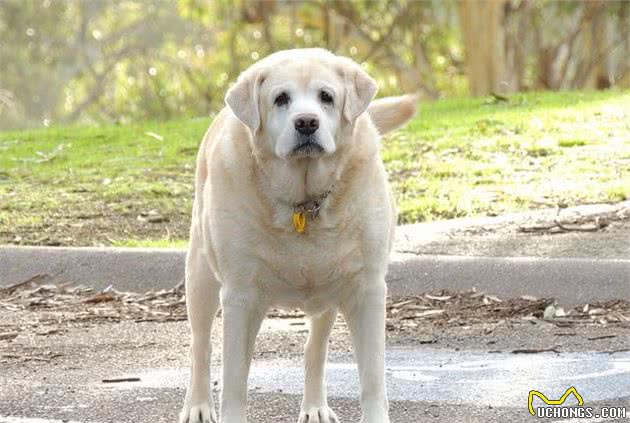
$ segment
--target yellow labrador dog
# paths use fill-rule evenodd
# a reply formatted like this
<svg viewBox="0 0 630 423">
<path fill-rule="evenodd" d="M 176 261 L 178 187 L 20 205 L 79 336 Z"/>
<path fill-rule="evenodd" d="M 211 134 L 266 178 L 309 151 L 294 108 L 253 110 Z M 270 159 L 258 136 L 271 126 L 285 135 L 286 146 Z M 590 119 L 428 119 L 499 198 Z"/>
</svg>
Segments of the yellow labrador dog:
<svg viewBox="0 0 630 423">
<path fill-rule="evenodd" d="M 195 202 L 193 208 L 190 246 L 186 266 L 187 305 L 192 334 L 192 373 L 179 423 L 218 422 L 209 388 L 210 328 L 220 304 L 223 311 L 223 385 L 220 411 L 221 423 L 245 423 L 248 373 L 261 321 L 270 307 L 302 308 L 310 318 L 310 333 L 305 349 L 305 386 L 299 423 L 329 423 L 339 421 L 327 402 L 324 371 L 329 334 L 339 310 L 343 315 L 351 331 L 361 384 L 362 423 L 389 423 L 384 370 L 386 273 L 396 216 L 379 150 L 379 135 L 405 123 L 415 112 L 416 98 L 408 95 L 371 102 L 378 86 L 358 64 L 319 48 L 276 52 L 245 70 L 226 96 L 227 107 L 217 116 L 203 139 L 197 159 Z"/>
</svg>

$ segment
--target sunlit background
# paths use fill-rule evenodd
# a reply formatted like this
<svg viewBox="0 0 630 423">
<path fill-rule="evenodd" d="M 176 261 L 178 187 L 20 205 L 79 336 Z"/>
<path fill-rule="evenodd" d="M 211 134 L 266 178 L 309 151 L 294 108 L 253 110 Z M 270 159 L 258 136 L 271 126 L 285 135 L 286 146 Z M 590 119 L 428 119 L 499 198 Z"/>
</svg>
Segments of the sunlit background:
<svg viewBox="0 0 630 423">
<path fill-rule="evenodd" d="M 223 103 L 225 91 L 245 67 L 276 50 L 298 47 L 324 47 L 360 62 L 379 82 L 379 96 L 411 92 L 420 93 L 419 113 L 408 125 L 384 138 L 381 153 L 398 207 L 399 224 L 459 218 L 470 218 L 601 203 L 621 203 L 630 197 L 630 1 L 552 1 L 542 0 L 328 1 L 180 0 L 173 1 L 37 0 L 0 0 L 0 244 L 83 246 L 182 246 L 187 242 L 190 226 L 195 160 L 201 138 Z"/>
<path fill-rule="evenodd" d="M 243 68 L 273 51 L 286 48 L 320 46 L 348 56 L 363 64 L 378 79 L 381 95 L 417 90 L 426 99 L 452 96 L 498 94 L 529 90 L 594 89 L 630 86 L 630 1 L 551 1 L 539 0 L 453 1 L 380 1 L 376 2 L 247 0 L 111 1 L 45 0 L 4 0 L 0 2 L 0 129 L 46 126 L 79 122 L 90 123 L 127 122 L 209 115 L 222 106 L 224 90 Z"/>
</svg>

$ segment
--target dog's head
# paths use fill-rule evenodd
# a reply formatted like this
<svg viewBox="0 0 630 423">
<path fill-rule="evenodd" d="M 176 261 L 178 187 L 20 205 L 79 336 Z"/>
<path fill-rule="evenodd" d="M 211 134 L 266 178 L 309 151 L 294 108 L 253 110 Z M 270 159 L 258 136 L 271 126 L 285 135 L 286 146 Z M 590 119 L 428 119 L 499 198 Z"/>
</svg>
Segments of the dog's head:
<svg viewBox="0 0 630 423">
<path fill-rule="evenodd" d="M 375 81 L 357 64 L 351 60 L 320 49 L 299 49 L 277 52 L 258 62 L 241 74 L 235 85 L 228 90 L 225 100 L 232 111 L 251 131 L 256 141 L 262 144 L 258 147 L 264 149 L 280 158 L 287 160 L 318 157 L 333 154 L 343 142 L 355 121 L 367 108 L 377 89 Z"/>
</svg>

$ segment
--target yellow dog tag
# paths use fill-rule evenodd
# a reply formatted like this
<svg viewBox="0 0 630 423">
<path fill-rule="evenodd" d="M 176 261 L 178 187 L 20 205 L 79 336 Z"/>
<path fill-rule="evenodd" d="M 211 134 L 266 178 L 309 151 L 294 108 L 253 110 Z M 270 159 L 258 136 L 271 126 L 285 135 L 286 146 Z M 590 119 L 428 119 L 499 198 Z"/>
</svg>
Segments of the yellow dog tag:
<svg viewBox="0 0 630 423">
<path fill-rule="evenodd" d="M 306 223 L 306 217 L 304 212 L 294 212 L 293 215 L 293 222 L 295 230 L 299 233 L 303 233 L 305 229 Z"/>
</svg>

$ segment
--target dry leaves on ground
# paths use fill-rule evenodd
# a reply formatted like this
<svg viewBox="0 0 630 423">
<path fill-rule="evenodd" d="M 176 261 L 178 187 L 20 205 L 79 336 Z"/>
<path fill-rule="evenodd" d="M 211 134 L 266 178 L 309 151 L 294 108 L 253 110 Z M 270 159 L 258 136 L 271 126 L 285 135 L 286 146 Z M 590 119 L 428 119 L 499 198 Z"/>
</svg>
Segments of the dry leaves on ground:
<svg viewBox="0 0 630 423">
<path fill-rule="evenodd" d="M 402 327 L 413 328 L 422 325 L 431 325 L 437 327 L 460 326 L 478 323 L 494 323 L 502 321 L 535 322 L 545 321 L 560 327 L 579 325 L 617 325 L 630 328 L 630 302 L 622 300 L 585 304 L 566 310 L 556 304 L 553 300 L 528 296 L 506 299 L 473 290 L 460 292 L 443 291 L 419 296 L 390 299 L 387 304 L 388 328 L 393 329 Z M 98 292 L 86 287 L 67 284 L 46 284 L 47 276 L 39 275 L 31 279 L 7 288 L 0 289 L 0 313 L 25 310 L 32 312 L 46 312 L 46 321 L 40 321 L 47 330 L 36 333 L 43 336 L 59 333 L 64 323 L 79 322 L 106 322 L 131 321 L 140 322 L 151 321 L 162 322 L 186 320 L 185 296 L 183 283 L 171 289 L 142 293 L 120 292 L 110 287 Z M 0 340 L 12 340 L 19 332 L 19 325 L 6 325 L 0 325 Z M 275 310 L 269 311 L 268 318 L 301 318 L 305 315 L 299 310 L 287 311 Z M 56 323 L 51 326 L 45 323 Z"/>
</svg>

